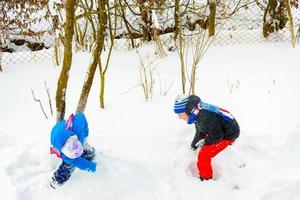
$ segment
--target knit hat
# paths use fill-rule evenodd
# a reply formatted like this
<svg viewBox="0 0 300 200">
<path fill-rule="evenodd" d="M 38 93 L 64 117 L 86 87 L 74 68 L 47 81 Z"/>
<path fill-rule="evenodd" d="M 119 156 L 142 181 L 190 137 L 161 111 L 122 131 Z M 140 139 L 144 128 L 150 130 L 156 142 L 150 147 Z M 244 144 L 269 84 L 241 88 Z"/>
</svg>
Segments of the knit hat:
<svg viewBox="0 0 300 200">
<path fill-rule="evenodd" d="M 189 100 L 189 96 L 184 94 L 180 94 L 182 95 L 178 95 L 175 100 L 174 108 L 174 112 L 177 114 L 186 112 L 186 107 Z"/>
<path fill-rule="evenodd" d="M 61 150 L 62 153 L 69 158 L 73 159 L 77 158 L 81 156 L 83 152 L 83 147 L 79 140 L 78 139 L 76 135 L 72 135 L 72 136 L 68 138 Z"/>
</svg>

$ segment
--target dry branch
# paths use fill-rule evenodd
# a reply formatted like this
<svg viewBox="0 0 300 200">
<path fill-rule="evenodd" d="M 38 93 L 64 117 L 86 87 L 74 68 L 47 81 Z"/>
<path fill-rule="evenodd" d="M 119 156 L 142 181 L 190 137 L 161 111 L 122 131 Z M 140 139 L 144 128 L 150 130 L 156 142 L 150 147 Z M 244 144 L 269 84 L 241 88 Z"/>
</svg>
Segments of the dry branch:
<svg viewBox="0 0 300 200">
<path fill-rule="evenodd" d="M 45 88 L 47 93 L 49 105 L 50 110 L 51 114 L 52 117 L 53 115 L 52 102 L 51 101 L 50 90 L 47 86 L 46 80 L 44 83 L 45 84 Z"/>
<path fill-rule="evenodd" d="M 38 99 L 35 97 L 33 89 L 31 89 L 32 95 L 33 95 L 34 101 L 38 102 L 44 115 L 46 118 L 47 120 L 48 118 L 45 112 L 41 102 L 40 99 Z"/>
</svg>

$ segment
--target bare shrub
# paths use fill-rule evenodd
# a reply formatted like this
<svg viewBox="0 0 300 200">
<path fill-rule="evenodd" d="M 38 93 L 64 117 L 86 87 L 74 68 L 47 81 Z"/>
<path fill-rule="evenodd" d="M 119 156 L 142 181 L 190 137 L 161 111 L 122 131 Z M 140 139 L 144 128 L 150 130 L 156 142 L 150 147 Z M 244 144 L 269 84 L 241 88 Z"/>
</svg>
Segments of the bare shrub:
<svg viewBox="0 0 300 200">
<path fill-rule="evenodd" d="M 140 78 L 139 85 L 142 87 L 145 99 L 147 101 L 153 97 L 153 92 L 154 82 L 154 73 L 155 67 L 153 66 L 154 62 L 158 59 L 150 60 L 149 54 L 147 55 L 143 58 L 142 57 L 136 49 L 139 59 L 139 72 Z"/>
</svg>

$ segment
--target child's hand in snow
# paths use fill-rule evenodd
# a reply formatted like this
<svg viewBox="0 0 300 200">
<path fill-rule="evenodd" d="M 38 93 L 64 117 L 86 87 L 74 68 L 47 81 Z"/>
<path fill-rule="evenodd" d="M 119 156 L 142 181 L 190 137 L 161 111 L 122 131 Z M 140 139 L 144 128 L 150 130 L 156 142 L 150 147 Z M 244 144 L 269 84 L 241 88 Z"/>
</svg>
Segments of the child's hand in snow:
<svg viewBox="0 0 300 200">
<path fill-rule="evenodd" d="M 89 172 L 96 172 L 96 169 L 97 163 L 93 162 L 90 162 L 90 167 L 88 169 Z"/>
</svg>

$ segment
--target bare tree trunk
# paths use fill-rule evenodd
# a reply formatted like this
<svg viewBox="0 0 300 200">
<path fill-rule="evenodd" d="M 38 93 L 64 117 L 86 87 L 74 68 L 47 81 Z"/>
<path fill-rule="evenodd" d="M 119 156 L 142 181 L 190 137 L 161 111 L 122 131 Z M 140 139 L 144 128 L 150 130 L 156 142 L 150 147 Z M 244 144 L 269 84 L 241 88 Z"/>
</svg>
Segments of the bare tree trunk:
<svg viewBox="0 0 300 200">
<path fill-rule="evenodd" d="M 268 31 L 266 27 L 267 27 L 267 15 L 269 11 L 270 6 L 272 1 L 277 1 L 275 0 L 268 0 L 267 6 L 266 7 L 264 11 L 263 20 L 263 34 L 266 39 L 268 37 L 270 33 Z"/>
<path fill-rule="evenodd" d="M 80 98 L 77 106 L 76 113 L 83 112 L 85 111 L 85 109 L 87 102 L 90 90 L 93 82 L 94 76 L 96 70 L 100 55 L 100 51 L 102 50 L 103 42 L 101 46 L 101 43 L 100 43 L 97 38 L 97 46 L 93 53 L 93 60 L 89 67 L 87 72 L 86 74 L 86 78 L 82 88 Z"/>
<path fill-rule="evenodd" d="M 55 63 L 57 67 L 58 65 L 59 67 L 59 59 L 60 61 L 59 56 L 59 38 L 57 34 L 58 31 L 59 19 L 58 15 L 53 15 L 52 17 L 53 29 L 55 36 L 54 52 Z"/>
<path fill-rule="evenodd" d="M 99 15 L 99 22 L 101 27 L 102 32 L 101 33 L 104 40 L 104 34 L 106 29 L 107 19 L 107 15 L 105 11 L 105 8 L 106 0 L 99 0 L 99 4 L 101 11 L 101 15 Z M 101 64 L 101 58 L 99 63 L 98 61 L 99 66 L 101 82 L 100 85 L 100 107 L 103 108 L 104 108 L 104 92 L 105 76 L 106 68 L 103 72 Z M 100 19 L 101 19 L 103 20 L 100 21 Z"/>
<path fill-rule="evenodd" d="M 129 24 L 128 26 L 128 22 L 126 18 L 124 9 L 126 9 L 126 7 L 122 5 L 121 0 L 119 0 L 120 7 L 121 11 L 121 16 L 124 22 L 126 28 L 128 32 L 131 43 L 132 49 L 135 48 L 135 44 L 133 39 L 132 32 L 130 29 Z"/>
<path fill-rule="evenodd" d="M 101 83 L 100 96 L 100 106 L 103 110 L 105 104 L 104 103 L 104 99 L 105 85 L 105 75 L 102 75 L 100 76 L 101 80 L 100 79 Z"/>
<path fill-rule="evenodd" d="M 182 93 L 185 94 L 186 90 L 185 92 L 186 84 L 186 64 L 184 60 L 185 46 L 185 42 L 181 32 L 183 30 L 180 30 L 179 35 L 179 52 L 181 67 L 181 77 L 182 89 Z"/>
<path fill-rule="evenodd" d="M 59 121 L 63 119 L 65 114 L 66 101 L 67 82 L 68 84 L 69 72 L 71 67 L 72 61 L 72 42 L 74 31 L 74 20 L 76 1 L 72 0 L 67 0 L 66 3 L 66 24 L 65 28 L 64 49 L 64 57 L 63 64 L 59 79 L 57 84 L 56 99 L 56 104 L 57 118 L 56 116 L 57 121 Z"/>
<path fill-rule="evenodd" d="M 152 6 L 154 2 L 150 0 L 137 0 L 138 3 L 140 8 L 141 16 L 142 21 L 145 23 L 145 26 L 142 27 L 143 31 L 143 41 L 151 41 L 152 39 L 151 29 L 152 23 L 149 10 L 147 7 L 149 6 L 150 7 Z"/>
<path fill-rule="evenodd" d="M 104 108 L 105 104 L 104 102 L 105 84 L 105 77 L 109 64 L 113 48 L 114 44 L 114 40 L 116 35 L 117 25 L 117 20 L 116 18 L 117 14 L 117 10 L 115 6 L 115 12 L 114 15 L 115 17 L 114 26 L 113 28 L 112 23 L 111 14 L 107 15 L 105 14 L 104 16 L 106 20 L 105 22 L 105 26 L 103 27 L 106 27 L 107 23 L 107 18 L 108 20 L 108 28 L 110 36 L 110 47 L 108 53 L 108 55 L 106 61 L 105 66 L 102 66 L 102 63 L 100 59 L 98 65 L 99 63 L 100 79 L 101 77 L 100 84 L 100 97 L 99 95 L 100 101 L 100 107 L 103 108 Z M 107 10 L 109 10 L 110 6 L 109 7 L 109 3 L 107 0 Z M 116 6 L 116 0 L 114 2 L 114 3 Z M 104 0 L 104 4 L 105 2 L 105 0 Z"/>
<path fill-rule="evenodd" d="M 293 48 L 295 48 L 296 42 L 296 37 L 294 31 L 294 27 L 293 18 L 290 5 L 288 0 L 285 0 L 285 5 L 287 10 L 289 21 L 289 27 L 291 35 L 291 40 Z"/>
<path fill-rule="evenodd" d="M 186 79 L 187 81 L 186 74 L 186 64 L 184 60 L 185 56 L 185 51 L 186 47 L 185 40 L 183 37 L 182 30 L 181 21 L 179 20 L 178 28 L 179 34 L 179 53 L 181 68 L 181 75 L 182 93 L 185 94 L 186 92 Z M 180 11 L 179 9 L 178 14 L 180 17 Z"/>
<path fill-rule="evenodd" d="M 182 93 L 185 94 L 186 90 L 186 64 L 184 60 L 185 56 L 185 51 L 186 47 L 185 44 L 185 40 L 183 37 L 182 30 L 182 26 L 180 18 L 181 14 L 180 5 L 180 0 L 175 0 L 175 8 L 174 17 L 175 23 L 174 32 L 174 36 L 175 44 L 177 45 L 177 41 L 176 43 L 177 38 L 179 39 L 178 44 L 179 42 L 179 48 L 177 47 L 178 54 L 180 59 L 181 73 L 181 79 Z"/>
<path fill-rule="evenodd" d="M 54 50 L 54 54 L 55 62 L 56 66 L 59 66 L 59 48 L 58 41 L 59 41 L 57 37 L 55 40 Z"/>
<path fill-rule="evenodd" d="M 105 9 L 105 0 L 99 0 L 98 3 L 98 23 L 100 24 L 98 28 L 97 33 L 96 47 L 93 53 L 93 60 L 89 67 L 87 72 L 85 81 L 82 89 L 80 98 L 77 106 L 76 113 L 80 112 L 84 112 L 87 102 L 89 94 L 93 81 L 96 69 L 99 62 L 101 58 L 100 58 L 104 45 L 105 29 L 107 18 L 106 12 Z"/>
<path fill-rule="evenodd" d="M 180 21 L 178 20 L 180 20 L 179 5 L 180 0 L 175 0 L 175 8 L 174 17 L 175 25 L 174 40 L 178 39 L 177 38 L 179 33 L 180 24 L 179 26 Z"/>
<path fill-rule="evenodd" d="M 216 3 L 214 2 L 209 2 L 209 7 L 210 13 L 208 22 L 209 24 L 209 37 L 214 35 L 215 33 L 215 24 L 216 8 Z"/>
</svg>

